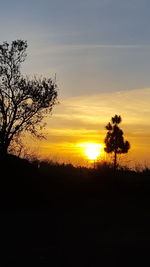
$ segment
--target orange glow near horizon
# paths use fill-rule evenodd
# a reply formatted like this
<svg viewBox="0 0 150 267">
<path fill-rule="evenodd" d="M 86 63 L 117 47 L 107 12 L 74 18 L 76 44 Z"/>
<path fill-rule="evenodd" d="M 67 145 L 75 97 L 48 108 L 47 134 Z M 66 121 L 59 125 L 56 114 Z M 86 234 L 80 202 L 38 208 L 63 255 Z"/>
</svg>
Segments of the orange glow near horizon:
<svg viewBox="0 0 150 267">
<path fill-rule="evenodd" d="M 103 153 L 104 147 L 102 144 L 94 143 L 83 143 L 76 145 L 82 149 L 81 153 L 82 152 L 83 155 L 84 153 L 84 156 L 90 160 L 95 160 Z"/>
<path fill-rule="evenodd" d="M 111 160 L 112 154 L 108 154 L 103 150 L 106 131 L 105 126 L 110 120 L 113 115 L 120 114 L 122 118 L 122 122 L 120 126 L 124 133 L 124 138 L 130 142 L 131 148 L 127 154 L 119 155 L 120 163 L 132 167 L 139 164 L 143 166 L 150 166 L 150 160 L 149 156 L 150 146 L 150 127 L 148 123 L 150 115 L 149 101 L 150 97 L 150 88 L 140 89 L 120 92 L 106 93 L 91 96 L 91 95 L 63 99 L 60 104 L 55 107 L 52 117 L 46 117 L 47 126 L 44 132 L 46 139 L 39 140 L 26 137 L 24 142 L 26 150 L 32 154 L 36 154 L 41 159 L 48 159 L 62 163 L 70 163 L 76 166 L 89 166 L 89 164 L 96 160 Z"/>
</svg>

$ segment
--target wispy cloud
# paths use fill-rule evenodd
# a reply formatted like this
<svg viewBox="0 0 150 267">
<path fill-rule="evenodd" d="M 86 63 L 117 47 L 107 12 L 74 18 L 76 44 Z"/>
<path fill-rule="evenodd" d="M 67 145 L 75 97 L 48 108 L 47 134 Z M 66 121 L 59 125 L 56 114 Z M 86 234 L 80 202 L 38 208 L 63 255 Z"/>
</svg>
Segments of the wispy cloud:
<svg viewBox="0 0 150 267">
<path fill-rule="evenodd" d="M 87 50 L 104 49 L 150 49 L 150 44 L 145 45 L 137 44 L 89 44 L 85 43 L 87 44 L 62 44 L 48 45 L 46 46 L 41 50 L 40 46 L 39 48 L 37 47 L 33 50 L 33 54 L 35 55 L 42 54 L 49 54 L 53 53 L 73 51 L 83 50 Z"/>
<path fill-rule="evenodd" d="M 148 119 L 150 116 L 150 110 L 149 106 L 150 96 L 150 88 L 145 88 L 139 89 L 134 90 L 124 91 L 109 93 L 103 93 L 95 95 L 90 95 L 77 97 L 67 98 L 61 101 L 60 105 L 55 107 L 55 111 L 53 117 L 53 122 L 58 120 L 61 124 L 61 120 L 66 121 L 71 124 L 75 121 L 75 124 L 79 123 L 79 127 L 83 127 L 79 122 L 88 123 L 91 125 L 99 123 L 99 124 L 104 123 L 114 114 L 117 113 L 122 114 L 125 122 L 129 125 L 133 124 L 134 125 L 138 124 L 143 125 L 148 124 Z"/>
<path fill-rule="evenodd" d="M 129 158 L 135 161 L 145 161 L 147 158 L 147 154 L 150 148 L 150 121 L 149 123 L 150 113 L 149 105 L 150 99 L 150 88 L 144 88 L 135 90 L 123 92 L 108 93 L 83 97 L 74 97 L 62 100 L 61 104 L 55 107 L 53 115 L 48 121 L 47 136 L 47 140 L 41 143 L 41 151 L 47 155 L 54 155 L 66 160 L 68 155 L 69 159 L 74 161 L 77 158 L 81 157 L 83 155 L 76 155 L 80 152 L 76 149 L 76 144 L 84 142 L 90 142 L 103 143 L 104 138 L 106 133 L 105 126 L 114 114 L 120 114 L 123 120 L 122 125 L 126 138 L 131 142 L 131 150 L 129 154 Z"/>
</svg>

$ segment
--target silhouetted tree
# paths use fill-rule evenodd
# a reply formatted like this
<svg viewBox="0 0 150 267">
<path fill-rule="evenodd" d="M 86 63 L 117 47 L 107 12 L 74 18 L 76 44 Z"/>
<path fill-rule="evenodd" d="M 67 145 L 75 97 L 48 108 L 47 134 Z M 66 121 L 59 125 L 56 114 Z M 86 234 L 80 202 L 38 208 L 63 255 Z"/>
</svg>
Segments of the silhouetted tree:
<svg viewBox="0 0 150 267">
<path fill-rule="evenodd" d="M 106 137 L 104 141 L 105 141 L 105 146 L 106 144 L 105 151 L 108 153 L 114 153 L 114 170 L 116 170 L 117 166 L 117 154 L 127 153 L 130 147 L 130 145 L 128 141 L 124 141 L 123 132 L 118 126 L 121 122 L 121 116 L 116 115 L 111 119 L 111 123 L 109 122 L 106 126 L 106 128 L 107 132 Z"/>
<path fill-rule="evenodd" d="M 36 136 L 36 137 L 40 137 L 41 135 L 40 131 L 44 125 L 42 121 L 45 115 L 51 112 L 53 107 L 56 102 L 57 96 L 57 87 L 55 82 L 50 78 L 41 78 L 39 79 L 35 77 L 32 79 L 22 76 L 20 71 L 21 63 L 24 62 L 26 57 L 27 41 L 20 40 L 16 40 L 9 44 L 5 41 L 0 47 L 0 155 L 7 154 L 8 148 L 12 140 L 17 137 L 18 138 L 23 131 L 27 131 Z"/>
</svg>

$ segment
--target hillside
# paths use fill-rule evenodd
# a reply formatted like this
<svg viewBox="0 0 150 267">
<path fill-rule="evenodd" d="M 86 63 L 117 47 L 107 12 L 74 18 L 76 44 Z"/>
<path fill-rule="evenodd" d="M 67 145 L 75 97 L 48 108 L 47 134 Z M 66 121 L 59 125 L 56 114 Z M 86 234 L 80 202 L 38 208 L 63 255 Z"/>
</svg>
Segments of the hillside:
<svg viewBox="0 0 150 267">
<path fill-rule="evenodd" d="M 36 162 L 30 163 L 26 160 L 20 159 L 10 155 L 5 159 L 1 160 L 1 230 L 2 254 L 1 261 L 5 261 L 5 266 L 26 266 L 30 264 L 34 266 L 89 266 L 93 267 L 98 266 L 124 266 L 149 265 L 150 221 L 150 173 L 148 169 L 142 172 L 134 172 L 129 170 L 119 171 L 116 176 L 112 176 L 112 170 L 103 166 L 99 169 L 75 168 L 71 165 L 61 165 L 44 162 Z"/>
</svg>

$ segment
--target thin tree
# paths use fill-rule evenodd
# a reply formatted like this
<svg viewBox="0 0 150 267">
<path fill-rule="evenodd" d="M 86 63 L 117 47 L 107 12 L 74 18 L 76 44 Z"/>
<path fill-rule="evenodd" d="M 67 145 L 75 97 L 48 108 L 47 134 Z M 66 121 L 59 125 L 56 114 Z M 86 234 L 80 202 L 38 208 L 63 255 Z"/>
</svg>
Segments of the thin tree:
<svg viewBox="0 0 150 267">
<path fill-rule="evenodd" d="M 39 79 L 35 77 L 32 79 L 23 76 L 20 71 L 21 65 L 25 60 L 27 55 L 26 53 L 27 45 L 27 41 L 19 40 L 14 40 L 11 44 L 4 42 L 0 47 L 0 155 L 4 155 L 7 154 L 9 146 L 14 139 L 19 137 L 21 133 L 26 131 L 32 134 L 37 137 L 41 137 L 41 130 L 44 125 L 43 120 L 46 114 L 51 113 L 53 107 L 56 103 L 57 97 L 57 87 L 56 82 L 49 78 L 41 78 Z"/>
<path fill-rule="evenodd" d="M 114 170 L 116 171 L 118 165 L 117 162 L 117 154 L 127 153 L 130 148 L 130 144 L 128 141 L 124 141 L 123 132 L 119 127 L 118 125 L 121 123 L 121 116 L 115 115 L 116 116 L 112 117 L 111 122 L 109 122 L 106 126 L 107 133 L 106 136 L 105 140 L 104 140 L 106 147 L 104 148 L 107 153 L 114 153 Z"/>
</svg>

